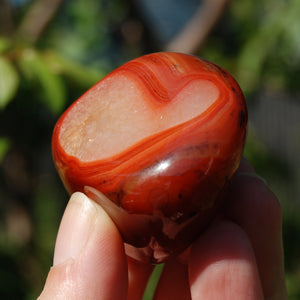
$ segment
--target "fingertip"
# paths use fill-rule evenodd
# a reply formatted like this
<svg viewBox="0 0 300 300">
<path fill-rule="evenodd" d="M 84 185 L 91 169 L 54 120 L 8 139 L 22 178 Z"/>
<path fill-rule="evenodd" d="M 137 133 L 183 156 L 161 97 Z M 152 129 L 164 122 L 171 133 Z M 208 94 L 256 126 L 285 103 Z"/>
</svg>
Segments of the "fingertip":
<svg viewBox="0 0 300 300">
<path fill-rule="evenodd" d="M 189 276 L 191 288 L 192 299 L 242 299 L 244 295 L 248 295 L 250 299 L 263 299 L 255 258 L 251 245 L 246 235 L 239 226 L 229 221 L 217 221 L 201 235 L 197 241 L 193 244 L 189 258 Z"/>
<path fill-rule="evenodd" d="M 74 259 L 70 259 L 56 266 L 51 267 L 47 277 L 45 285 L 42 292 L 38 298 L 38 300 L 63 299 L 75 299 L 76 294 L 73 293 L 77 291 L 76 282 L 73 270 L 74 266 Z"/>
<path fill-rule="evenodd" d="M 50 271 L 46 282 L 45 287 L 40 299 L 57 299 L 53 296 L 58 293 L 65 299 L 109 299 L 110 296 L 114 299 L 126 299 L 128 279 L 127 263 L 122 239 L 115 225 L 103 209 L 96 203 L 81 193 L 75 193 L 71 198 L 63 216 L 56 242 L 54 264 Z"/>
<path fill-rule="evenodd" d="M 281 206 L 278 199 L 268 186 L 265 179 L 255 173 L 242 172 L 237 174 L 230 188 L 228 198 L 225 207 L 225 215 L 232 220 L 246 229 L 268 230 L 271 235 L 281 235 L 282 217 Z"/>
<path fill-rule="evenodd" d="M 93 223 L 95 222 L 97 207 L 95 207 L 91 201 L 82 193 L 77 192 L 72 195 L 65 210 L 63 217 L 61 221 L 56 241 L 53 261 L 55 266 L 71 258 L 77 257 L 86 244 L 92 232 L 93 228 Z"/>
<path fill-rule="evenodd" d="M 229 196 L 224 207 L 224 217 L 233 221 L 243 228 L 250 240 L 254 250 L 264 293 L 266 298 L 271 297 L 270 295 L 276 294 L 281 295 L 281 299 L 286 299 L 286 290 L 284 280 L 283 247 L 282 238 L 282 216 L 280 203 L 275 195 L 260 177 L 252 173 L 243 172 L 238 174 L 235 177 L 229 191 Z"/>
<path fill-rule="evenodd" d="M 248 159 L 244 156 L 242 158 L 238 169 L 237 172 L 242 172 L 255 173 L 255 170 L 253 166 Z"/>
</svg>

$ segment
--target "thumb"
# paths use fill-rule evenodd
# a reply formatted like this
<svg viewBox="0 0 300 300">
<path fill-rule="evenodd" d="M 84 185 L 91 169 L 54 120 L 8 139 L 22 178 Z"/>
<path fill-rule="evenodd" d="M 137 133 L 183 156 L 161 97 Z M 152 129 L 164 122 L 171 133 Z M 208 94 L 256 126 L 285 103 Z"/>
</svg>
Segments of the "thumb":
<svg viewBox="0 0 300 300">
<path fill-rule="evenodd" d="M 64 214 L 59 230 L 55 246 L 54 265 L 50 270 L 43 291 L 39 298 L 40 300 L 49 299 L 126 299 L 127 291 L 128 273 L 122 238 L 114 224 L 102 208 L 97 204 L 81 193 L 76 193 L 72 195 Z"/>
</svg>

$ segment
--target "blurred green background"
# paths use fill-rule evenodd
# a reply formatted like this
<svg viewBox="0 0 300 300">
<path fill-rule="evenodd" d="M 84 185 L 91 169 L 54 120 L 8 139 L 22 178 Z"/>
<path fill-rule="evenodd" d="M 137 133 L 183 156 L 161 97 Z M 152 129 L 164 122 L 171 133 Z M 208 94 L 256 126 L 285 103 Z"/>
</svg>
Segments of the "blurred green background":
<svg viewBox="0 0 300 300">
<path fill-rule="evenodd" d="M 134 57 L 151 52 L 165 50 L 188 52 L 204 57 L 224 67 L 237 79 L 246 95 L 250 120 L 248 138 L 245 153 L 279 198 L 283 209 L 283 224 L 286 274 L 289 299 L 300 299 L 300 121 L 300 0 L 246 0 L 232 1 L 164 0 L 75 0 L 71 1 L 53 0 L 0 0 L 0 299 L 35 299 L 40 292 L 51 264 L 56 234 L 62 214 L 68 198 L 55 170 L 51 155 L 51 136 L 54 125 L 61 113 L 85 91 L 114 68 Z"/>
</svg>

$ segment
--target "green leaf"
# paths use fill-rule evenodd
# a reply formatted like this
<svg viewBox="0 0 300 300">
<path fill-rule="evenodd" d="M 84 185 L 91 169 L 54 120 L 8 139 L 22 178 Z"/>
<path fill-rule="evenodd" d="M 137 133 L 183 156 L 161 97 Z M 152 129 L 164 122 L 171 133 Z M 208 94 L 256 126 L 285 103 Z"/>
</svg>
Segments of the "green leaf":
<svg viewBox="0 0 300 300">
<path fill-rule="evenodd" d="M 61 77 L 53 72 L 48 66 L 39 53 L 32 49 L 26 49 L 20 57 L 19 64 L 21 69 L 23 73 L 27 79 L 37 83 L 38 89 L 40 93 L 40 99 L 53 113 L 58 114 L 62 111 L 65 105 L 66 101 L 66 90 L 65 86 Z"/>
<path fill-rule="evenodd" d="M 19 78 L 18 74 L 15 69 L 15 68 L 8 60 L 1 56 L 0 57 L 0 109 L 4 109 L 9 102 L 13 99 L 18 88 L 19 82 Z"/>
<path fill-rule="evenodd" d="M 265 63 L 275 52 L 279 53 L 278 45 L 281 41 L 280 49 L 287 46 L 282 42 L 281 37 L 284 33 L 286 35 L 285 31 L 290 29 L 297 19 L 299 19 L 299 12 L 297 9 L 296 11 L 298 0 L 294 0 L 291 5 L 291 1 L 279 1 L 275 6 L 268 10 L 258 25 L 256 25 L 257 29 L 247 40 L 240 52 L 237 62 L 237 77 L 243 90 L 247 92 L 255 90 L 259 86 L 263 84 L 260 81 L 265 71 Z M 298 28 L 297 26 L 297 37 L 299 37 Z"/>
<path fill-rule="evenodd" d="M 89 87 L 97 82 L 106 75 L 106 72 L 101 71 L 93 68 L 84 66 L 74 61 L 68 59 L 54 51 L 49 51 L 44 54 L 44 58 L 48 66 L 54 71 L 58 73 L 63 75 L 72 80 L 78 85 L 84 88 L 88 88 Z"/>
<path fill-rule="evenodd" d="M 0 165 L 4 157 L 9 149 L 11 145 L 11 143 L 9 139 L 5 137 L 0 137 Z"/>
<path fill-rule="evenodd" d="M 154 298 L 155 291 L 159 281 L 161 275 L 164 267 L 164 264 L 159 264 L 157 265 L 156 265 L 149 279 L 146 287 L 144 293 L 142 300 L 150 300 Z"/>
<path fill-rule="evenodd" d="M 9 48 L 10 44 L 9 40 L 7 38 L 0 36 L 0 53 L 2 53 Z"/>
</svg>

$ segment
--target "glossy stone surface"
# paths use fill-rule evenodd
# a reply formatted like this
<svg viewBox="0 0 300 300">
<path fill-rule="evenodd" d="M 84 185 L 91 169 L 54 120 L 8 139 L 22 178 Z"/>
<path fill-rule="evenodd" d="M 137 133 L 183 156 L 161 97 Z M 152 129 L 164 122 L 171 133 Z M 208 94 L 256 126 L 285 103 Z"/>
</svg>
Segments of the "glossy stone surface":
<svg viewBox="0 0 300 300">
<path fill-rule="evenodd" d="M 247 111 L 243 95 L 237 83 L 226 71 L 210 62 L 190 55 L 163 52 L 144 56 L 128 62 L 105 77 L 82 96 L 61 116 L 54 129 L 52 145 L 54 162 L 68 192 L 82 191 L 103 206 L 117 225 L 127 246 L 127 253 L 137 259 L 154 263 L 165 261 L 169 256 L 177 254 L 190 245 L 212 218 L 221 204 L 226 188 L 240 161 L 245 141 L 247 125 Z"/>
</svg>

